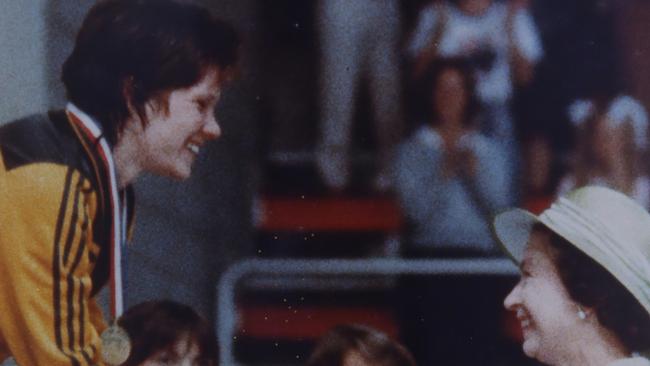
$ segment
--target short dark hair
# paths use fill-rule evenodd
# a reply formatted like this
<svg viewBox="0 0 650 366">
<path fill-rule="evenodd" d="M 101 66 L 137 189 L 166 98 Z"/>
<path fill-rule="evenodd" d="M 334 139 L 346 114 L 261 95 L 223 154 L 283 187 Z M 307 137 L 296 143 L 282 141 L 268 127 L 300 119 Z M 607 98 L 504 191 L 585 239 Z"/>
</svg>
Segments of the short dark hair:
<svg viewBox="0 0 650 366">
<path fill-rule="evenodd" d="M 135 366 L 139 365 L 152 356 L 161 351 L 172 350 L 175 344 L 185 336 L 189 336 L 190 341 L 199 345 L 200 365 L 217 365 L 217 344 L 213 329 L 208 324 L 206 320 L 199 315 L 189 306 L 168 300 L 143 302 L 130 308 L 123 314 L 118 323 L 128 334 L 131 339 L 131 353 L 127 361 L 121 366 Z"/>
<path fill-rule="evenodd" d="M 307 363 L 307 366 L 342 366 L 344 358 L 350 351 L 358 352 L 361 357 L 374 365 L 381 366 L 416 366 L 415 362 L 409 351 L 400 344 L 390 338 L 385 334 L 375 329 L 361 325 L 346 325 L 339 325 L 335 327 L 323 336 L 320 340 Z"/>
<path fill-rule="evenodd" d="M 536 224 L 532 229 L 549 235 L 549 243 L 556 253 L 555 263 L 562 282 L 572 299 L 583 306 L 593 308 L 600 324 L 612 331 L 629 351 L 643 351 L 650 348 L 650 315 L 634 296 L 606 269 L 601 265 L 565 239 L 542 224 Z"/>
<path fill-rule="evenodd" d="M 182 4 L 169 0 L 105 0 L 99 2 L 89 11 L 77 36 L 73 51 L 63 66 L 62 77 L 69 100 L 98 121 L 102 126 L 104 133 L 111 143 L 115 143 L 119 132 L 130 115 L 129 103 L 143 122 L 147 123 L 145 109 L 147 104 L 153 102 L 158 103 L 165 93 L 174 89 L 188 87 L 196 83 L 210 70 L 225 71 L 236 63 L 239 39 L 233 28 L 211 16 L 207 10 L 191 4 Z"/>
</svg>

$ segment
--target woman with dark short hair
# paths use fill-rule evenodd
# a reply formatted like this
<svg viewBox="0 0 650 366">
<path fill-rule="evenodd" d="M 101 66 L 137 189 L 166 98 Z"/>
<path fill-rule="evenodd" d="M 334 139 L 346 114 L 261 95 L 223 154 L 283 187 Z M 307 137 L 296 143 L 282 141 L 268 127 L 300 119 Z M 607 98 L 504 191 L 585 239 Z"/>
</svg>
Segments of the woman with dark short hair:
<svg viewBox="0 0 650 366">
<path fill-rule="evenodd" d="M 407 349 L 378 330 L 363 325 L 340 325 L 333 328 L 320 339 L 306 366 L 415 366 L 415 361 Z"/>
<path fill-rule="evenodd" d="M 648 366 L 650 361 L 640 355 L 650 349 L 650 215 L 631 199 L 621 193 L 606 188 L 589 186 L 571 192 L 565 197 L 561 197 L 548 209 L 538 216 L 516 209 L 498 215 L 494 222 L 495 233 L 507 251 L 521 268 L 521 280 L 504 301 L 506 308 L 516 313 L 523 331 L 523 350 L 526 355 L 549 365 Z"/>
<path fill-rule="evenodd" d="M 119 364 L 129 356 L 128 338 L 113 322 L 109 328 L 95 300 L 97 292 L 109 283 L 112 294 L 109 319 L 115 321 L 122 313 L 121 256 L 133 215 L 133 183 L 144 172 L 181 179 L 189 177 L 203 145 L 219 137 L 222 132 L 213 112 L 236 63 L 238 39 L 231 27 L 213 18 L 206 9 L 170 0 L 101 0 L 89 11 L 79 32 L 72 53 L 63 66 L 62 78 L 69 102 L 64 110 L 31 116 L 3 125 L 0 129 L 0 328 L 0 361 L 12 355 L 20 366 L 77 366 Z"/>
</svg>

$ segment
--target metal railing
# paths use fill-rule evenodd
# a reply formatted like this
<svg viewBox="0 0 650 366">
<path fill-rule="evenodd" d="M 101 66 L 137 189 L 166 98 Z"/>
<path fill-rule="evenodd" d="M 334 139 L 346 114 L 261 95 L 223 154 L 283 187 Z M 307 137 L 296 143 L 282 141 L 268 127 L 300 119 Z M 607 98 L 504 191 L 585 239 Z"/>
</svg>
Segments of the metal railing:
<svg viewBox="0 0 650 366">
<path fill-rule="evenodd" d="M 468 258 L 466 259 L 250 259 L 236 263 L 227 269 L 220 279 L 217 291 L 217 332 L 219 340 L 220 358 L 220 365 L 236 365 L 234 351 L 234 345 L 237 320 L 235 297 L 236 286 L 242 278 L 252 275 L 428 275 L 518 275 L 518 269 L 511 261 L 505 258 Z"/>
</svg>

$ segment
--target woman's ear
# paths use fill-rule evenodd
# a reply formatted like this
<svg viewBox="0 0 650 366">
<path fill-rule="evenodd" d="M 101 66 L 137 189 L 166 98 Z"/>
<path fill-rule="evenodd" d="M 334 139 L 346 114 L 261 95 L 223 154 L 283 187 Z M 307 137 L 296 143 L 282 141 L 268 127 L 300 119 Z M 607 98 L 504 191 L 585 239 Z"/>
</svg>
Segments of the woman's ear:
<svg viewBox="0 0 650 366">
<path fill-rule="evenodd" d="M 122 135 L 127 131 L 132 130 L 137 131 L 143 129 L 145 124 L 144 117 L 135 106 L 134 96 L 136 85 L 133 77 L 130 76 L 123 79 L 122 84 L 122 96 L 128 112 L 128 116 L 119 134 Z"/>
<path fill-rule="evenodd" d="M 122 96 L 129 115 L 127 119 L 130 122 L 137 122 L 143 129 L 148 121 L 147 110 L 150 106 L 145 104 L 145 108 L 139 107 L 141 108 L 136 107 L 136 93 L 138 88 L 138 84 L 132 76 L 130 76 L 123 79 L 122 84 Z"/>
</svg>

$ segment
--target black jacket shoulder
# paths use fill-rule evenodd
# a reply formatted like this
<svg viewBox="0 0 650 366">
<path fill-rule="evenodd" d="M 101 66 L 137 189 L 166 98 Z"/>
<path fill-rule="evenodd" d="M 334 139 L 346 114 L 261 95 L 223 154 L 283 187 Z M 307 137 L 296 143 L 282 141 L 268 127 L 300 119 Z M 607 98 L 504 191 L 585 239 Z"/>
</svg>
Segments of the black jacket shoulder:
<svg viewBox="0 0 650 366">
<path fill-rule="evenodd" d="M 80 170 L 86 176 L 91 172 L 84 150 L 68 121 L 64 111 L 53 111 L 46 114 L 34 115 L 10 122 L 0 128 L 0 152 L 6 169 L 10 170 L 33 163 L 52 163 L 64 165 Z"/>
</svg>

